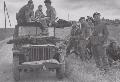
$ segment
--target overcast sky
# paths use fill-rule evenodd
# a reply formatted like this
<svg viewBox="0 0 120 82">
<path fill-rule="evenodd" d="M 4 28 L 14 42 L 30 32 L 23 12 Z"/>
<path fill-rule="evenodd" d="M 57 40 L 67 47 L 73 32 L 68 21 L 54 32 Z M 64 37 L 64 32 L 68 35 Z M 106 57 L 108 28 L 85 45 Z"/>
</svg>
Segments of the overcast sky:
<svg viewBox="0 0 120 82">
<path fill-rule="evenodd" d="M 67 21 L 68 17 L 68 12 L 70 15 L 70 19 L 73 20 L 78 20 L 80 17 L 85 16 L 85 17 L 89 15 L 92 16 L 93 13 L 96 12 L 96 11 L 101 13 L 102 17 L 108 18 L 111 19 L 120 18 L 120 0 L 52 0 L 52 4 L 55 8 L 57 12 L 57 16 L 60 18 L 66 19 Z M 5 0 L 6 2 L 6 3 L 10 17 L 11 23 L 13 28 L 16 23 L 16 18 L 15 20 L 16 14 L 16 12 L 18 12 L 20 8 L 26 4 L 28 0 Z M 4 19 L 3 4 L 4 0 L 0 0 L 0 27 L 4 27 Z M 35 10 L 36 10 L 38 5 L 41 4 L 43 5 L 44 14 L 46 10 L 44 3 L 44 0 L 33 0 L 35 7 L 34 11 Z M 9 27 L 9 24 L 7 24 L 7 27 Z"/>
</svg>

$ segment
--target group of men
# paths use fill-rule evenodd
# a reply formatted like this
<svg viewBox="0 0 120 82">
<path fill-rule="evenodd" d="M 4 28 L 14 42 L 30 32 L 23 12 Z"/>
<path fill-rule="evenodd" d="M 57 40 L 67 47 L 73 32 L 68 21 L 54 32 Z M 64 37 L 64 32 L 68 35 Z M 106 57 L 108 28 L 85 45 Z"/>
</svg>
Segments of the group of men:
<svg viewBox="0 0 120 82">
<path fill-rule="evenodd" d="M 29 0 L 27 4 L 28 5 L 23 6 L 16 15 L 17 22 L 20 26 L 21 25 L 31 22 L 38 22 L 42 24 L 43 28 L 42 29 L 41 27 L 42 31 L 49 26 L 51 26 L 54 22 L 56 18 L 56 14 L 55 7 L 54 9 L 51 5 L 51 1 L 49 0 L 45 0 L 44 2 L 47 9 L 46 12 L 46 17 L 44 14 L 42 10 L 42 7 L 44 6 L 40 5 L 39 5 L 37 10 L 36 11 L 34 15 L 34 11 L 33 8 L 34 10 L 34 5 L 32 0 Z"/>
<path fill-rule="evenodd" d="M 100 15 L 101 17 L 100 13 L 96 12 L 95 12 L 92 17 L 87 16 L 87 18 L 85 21 L 85 17 L 81 17 L 78 22 L 75 22 L 72 27 L 71 34 L 71 36 L 67 47 L 66 54 L 68 55 L 70 54 L 70 50 L 74 48 L 75 51 L 79 51 L 80 53 L 77 52 L 83 62 L 84 61 L 86 60 L 86 47 L 89 43 L 91 50 L 91 51 L 96 63 L 96 65 L 100 70 L 107 71 L 109 70 L 109 65 L 107 57 L 106 52 L 105 46 L 104 46 L 107 40 L 109 34 L 106 24 L 103 22 L 101 20 Z"/>
</svg>

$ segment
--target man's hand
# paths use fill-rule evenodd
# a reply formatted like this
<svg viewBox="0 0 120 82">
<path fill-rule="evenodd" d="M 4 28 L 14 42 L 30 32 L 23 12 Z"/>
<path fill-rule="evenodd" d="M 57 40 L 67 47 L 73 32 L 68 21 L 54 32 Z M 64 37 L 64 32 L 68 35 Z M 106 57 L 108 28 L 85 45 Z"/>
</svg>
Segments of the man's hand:
<svg viewBox="0 0 120 82">
<path fill-rule="evenodd" d="M 52 23 L 49 23 L 49 26 L 52 26 Z"/>
<path fill-rule="evenodd" d="M 40 19 L 44 20 L 49 20 L 51 18 L 49 17 L 45 17 Z"/>
<path fill-rule="evenodd" d="M 89 40 L 89 37 L 87 37 L 86 40 Z"/>
</svg>

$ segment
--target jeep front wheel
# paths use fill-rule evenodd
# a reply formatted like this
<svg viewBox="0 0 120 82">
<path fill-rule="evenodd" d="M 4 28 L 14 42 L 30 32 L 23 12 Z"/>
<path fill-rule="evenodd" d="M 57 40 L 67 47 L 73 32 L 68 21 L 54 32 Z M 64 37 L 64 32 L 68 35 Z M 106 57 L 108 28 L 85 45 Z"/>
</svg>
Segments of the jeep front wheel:
<svg viewBox="0 0 120 82">
<path fill-rule="evenodd" d="M 56 68 L 56 77 L 59 79 L 63 79 L 64 77 L 64 66 L 61 64 L 59 68 Z"/>
<path fill-rule="evenodd" d="M 13 55 L 13 77 L 15 81 L 16 82 L 20 80 L 20 72 L 18 68 L 19 62 L 19 57 L 18 56 L 14 56 L 14 53 Z"/>
</svg>

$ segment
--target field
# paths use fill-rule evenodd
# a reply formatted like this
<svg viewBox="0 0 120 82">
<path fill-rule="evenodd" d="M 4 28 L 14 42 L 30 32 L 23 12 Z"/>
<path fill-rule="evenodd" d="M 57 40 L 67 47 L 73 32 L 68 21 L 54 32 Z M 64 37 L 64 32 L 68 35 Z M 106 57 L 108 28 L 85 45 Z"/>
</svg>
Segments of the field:
<svg viewBox="0 0 120 82">
<path fill-rule="evenodd" d="M 0 28 L 0 41 L 12 36 L 13 34 L 14 28 L 9 28 L 3 29 L 5 28 Z"/>
<path fill-rule="evenodd" d="M 119 44 L 120 42 L 120 24 L 119 26 L 109 25 L 108 24 L 109 33 L 109 37 L 115 38 L 118 42 Z"/>
</svg>

